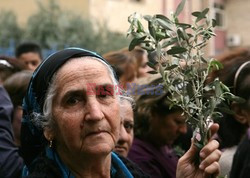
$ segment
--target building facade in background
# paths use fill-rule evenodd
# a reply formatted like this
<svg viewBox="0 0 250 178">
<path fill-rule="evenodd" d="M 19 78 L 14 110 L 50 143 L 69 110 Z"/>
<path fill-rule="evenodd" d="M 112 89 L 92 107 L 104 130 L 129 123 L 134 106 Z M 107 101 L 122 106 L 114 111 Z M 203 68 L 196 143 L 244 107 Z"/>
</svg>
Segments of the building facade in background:
<svg viewBox="0 0 250 178">
<path fill-rule="evenodd" d="M 250 46 L 250 36 L 247 35 L 250 27 L 250 17 L 249 13 L 250 5 L 250 0 L 188 0 L 184 10 L 180 16 L 181 22 L 191 23 L 192 19 L 191 12 L 196 11 L 200 11 L 208 7 L 210 8 L 209 15 L 217 20 L 218 25 L 215 30 L 217 36 L 211 40 L 207 48 L 207 54 L 211 56 L 218 54 L 229 48 L 241 46 Z M 88 18 L 97 23 L 105 23 L 110 30 L 117 31 L 126 34 L 127 29 L 129 28 L 129 24 L 127 21 L 129 15 L 135 12 L 145 15 L 162 14 L 168 16 L 174 11 L 181 0 L 76 0 L 72 1 L 64 0 L 56 0 L 62 9 L 68 10 L 80 15 L 84 18 Z M 37 2 L 48 3 L 50 0 L 0 0 L 0 10 L 11 10 L 15 12 L 18 18 L 18 22 L 24 26 L 29 16 L 36 12 L 37 8 Z"/>
</svg>

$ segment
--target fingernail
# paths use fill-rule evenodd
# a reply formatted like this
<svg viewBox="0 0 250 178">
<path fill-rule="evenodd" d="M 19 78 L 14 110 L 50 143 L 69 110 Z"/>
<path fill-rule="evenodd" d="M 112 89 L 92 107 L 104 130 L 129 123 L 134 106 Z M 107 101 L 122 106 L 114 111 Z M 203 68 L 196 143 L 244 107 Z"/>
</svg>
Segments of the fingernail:
<svg viewBox="0 0 250 178">
<path fill-rule="evenodd" d="M 200 154 L 201 159 L 202 158 L 206 157 L 205 156 L 205 155 L 202 151 Z"/>
<path fill-rule="evenodd" d="M 200 164 L 199 167 L 202 171 L 204 169 L 204 165 L 202 164 Z"/>
</svg>

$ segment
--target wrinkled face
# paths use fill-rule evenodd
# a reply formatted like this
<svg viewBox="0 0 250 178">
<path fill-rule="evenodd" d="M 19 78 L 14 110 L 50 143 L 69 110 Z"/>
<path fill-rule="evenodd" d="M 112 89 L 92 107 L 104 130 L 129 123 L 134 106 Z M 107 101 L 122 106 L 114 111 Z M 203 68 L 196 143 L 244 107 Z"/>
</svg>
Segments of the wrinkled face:
<svg viewBox="0 0 250 178">
<path fill-rule="evenodd" d="M 158 140 L 159 145 L 172 145 L 175 140 L 177 139 L 180 134 L 185 134 L 187 131 L 187 127 L 185 121 L 185 116 L 181 115 L 183 113 L 179 112 L 176 112 L 169 114 L 164 117 L 155 116 L 153 120 L 152 118 L 152 124 L 151 128 L 152 128 L 155 139 Z"/>
<path fill-rule="evenodd" d="M 150 69 L 148 65 L 147 64 L 148 60 L 147 55 L 148 54 L 144 53 L 141 63 L 138 69 L 138 78 L 145 77 L 149 74 L 146 72 L 150 71 Z"/>
<path fill-rule="evenodd" d="M 119 139 L 115 147 L 114 151 L 119 154 L 125 157 L 127 157 L 128 153 L 133 141 L 134 134 L 133 130 L 134 124 L 133 112 L 131 104 L 127 101 L 123 101 L 123 102 L 121 105 L 121 109 L 120 113 L 121 117 L 121 124 L 120 128 Z"/>
<path fill-rule="evenodd" d="M 86 58 L 84 59 L 73 59 L 63 66 L 58 72 L 56 79 L 57 94 L 53 100 L 53 106 L 52 111 L 55 122 L 54 137 L 56 148 L 60 156 L 71 155 L 73 154 L 77 156 L 83 155 L 88 156 L 93 154 L 97 155 L 110 153 L 114 147 L 118 139 L 120 123 L 119 111 L 118 96 L 114 94 L 95 94 L 97 89 L 107 85 L 111 85 L 113 84 L 107 69 L 103 63 L 90 58 Z M 95 84 L 95 86 L 89 87 L 90 83 Z"/>
<path fill-rule="evenodd" d="M 42 59 L 41 59 L 39 54 L 34 52 L 29 52 L 25 53 L 22 53 L 24 54 L 20 55 L 19 60 L 23 61 L 26 66 L 26 69 L 29 70 L 34 71 L 38 66 L 41 62 Z"/>
</svg>

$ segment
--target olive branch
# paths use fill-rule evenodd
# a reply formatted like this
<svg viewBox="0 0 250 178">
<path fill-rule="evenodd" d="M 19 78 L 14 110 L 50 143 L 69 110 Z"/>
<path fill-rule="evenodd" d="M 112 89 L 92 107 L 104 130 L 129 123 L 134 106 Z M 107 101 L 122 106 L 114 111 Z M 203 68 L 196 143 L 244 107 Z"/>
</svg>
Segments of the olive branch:
<svg viewBox="0 0 250 178">
<path fill-rule="evenodd" d="M 148 64 L 152 69 L 151 74 L 160 74 L 163 80 L 164 89 L 172 95 L 167 99 L 172 103 L 170 107 L 175 106 L 179 106 L 187 117 L 187 121 L 199 134 L 195 138 L 195 143 L 197 147 L 201 149 L 208 141 L 209 135 L 209 126 L 214 118 L 221 116 L 220 112 L 216 111 L 216 106 L 219 104 L 236 100 L 240 101 L 240 98 L 233 95 L 227 86 L 226 86 L 217 78 L 208 83 L 207 80 L 211 71 L 219 69 L 223 67 L 221 63 L 212 58 L 205 57 L 204 52 L 204 48 L 208 43 L 209 39 L 215 36 L 213 29 L 216 25 L 216 21 L 208 18 L 209 9 L 207 8 L 202 11 L 198 11 L 191 13 L 194 18 L 193 24 L 180 23 L 178 17 L 183 10 L 186 0 L 182 0 L 175 11 L 170 18 L 163 15 L 157 14 L 153 16 L 147 15 L 143 16 L 137 13 L 130 15 L 128 19 L 130 25 L 127 36 L 132 36 L 132 40 L 129 46 L 129 50 L 133 50 L 135 46 L 139 45 L 150 53 L 155 53 L 156 57 L 154 61 L 149 61 Z M 146 21 L 148 25 L 146 29 L 142 24 L 142 21 Z M 230 112 L 228 108 L 224 105 L 225 107 L 219 109 Z"/>
</svg>

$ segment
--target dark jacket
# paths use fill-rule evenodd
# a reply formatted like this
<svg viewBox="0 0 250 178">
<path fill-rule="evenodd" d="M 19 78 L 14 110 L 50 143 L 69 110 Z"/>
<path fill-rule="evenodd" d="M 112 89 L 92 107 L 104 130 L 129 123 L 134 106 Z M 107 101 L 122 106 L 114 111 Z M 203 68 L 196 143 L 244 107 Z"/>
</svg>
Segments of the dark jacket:
<svg viewBox="0 0 250 178">
<path fill-rule="evenodd" d="M 178 159 L 172 149 L 171 149 L 167 146 L 162 146 L 161 148 L 157 148 L 149 142 L 141 139 L 135 138 L 134 140 L 131 148 L 128 155 L 128 158 L 138 165 L 142 170 L 153 178 L 175 178 L 176 176 L 176 171 Z"/>
<path fill-rule="evenodd" d="M 9 97 L 7 93 L 4 88 L 0 85 L 0 177 L 7 178 L 12 178 L 19 177 L 21 174 L 22 169 L 24 164 L 22 159 L 19 155 L 18 150 L 14 143 L 14 140 L 12 128 L 11 121 L 13 109 L 13 106 Z"/>
<path fill-rule="evenodd" d="M 234 156 L 233 162 L 230 174 L 230 178 L 246 178 L 250 177 L 250 130 L 248 130 L 248 134 L 247 135 L 239 145 L 236 152 Z"/>
</svg>

